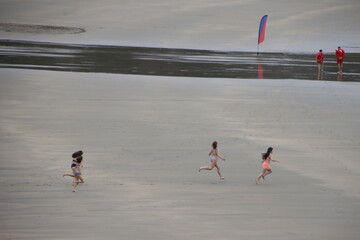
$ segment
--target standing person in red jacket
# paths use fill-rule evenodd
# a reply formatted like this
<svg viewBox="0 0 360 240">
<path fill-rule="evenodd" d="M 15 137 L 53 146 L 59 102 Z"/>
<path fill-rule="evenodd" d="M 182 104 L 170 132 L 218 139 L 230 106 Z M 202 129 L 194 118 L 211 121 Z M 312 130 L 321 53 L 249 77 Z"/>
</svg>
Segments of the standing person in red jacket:
<svg viewBox="0 0 360 240">
<path fill-rule="evenodd" d="M 336 57 L 337 61 L 338 69 L 338 73 L 342 73 L 343 64 L 345 53 L 345 51 L 339 46 L 337 50 L 335 52 Z"/>
<path fill-rule="evenodd" d="M 318 53 L 317 53 L 315 58 L 318 64 L 318 71 L 323 71 L 323 64 L 324 58 L 324 54 L 321 49 L 320 49 Z"/>
</svg>

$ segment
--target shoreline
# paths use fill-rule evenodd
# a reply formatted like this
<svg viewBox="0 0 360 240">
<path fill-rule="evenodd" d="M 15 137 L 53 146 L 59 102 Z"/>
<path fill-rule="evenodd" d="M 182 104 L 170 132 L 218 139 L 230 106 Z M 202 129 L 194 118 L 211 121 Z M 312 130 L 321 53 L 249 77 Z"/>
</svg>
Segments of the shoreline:
<svg viewBox="0 0 360 240">
<path fill-rule="evenodd" d="M 9 42 L 9 43 L 13 42 L 33 44 L 44 44 L 57 45 L 72 46 L 76 46 L 83 47 L 81 46 L 96 47 L 104 47 L 115 48 L 119 47 L 124 48 L 130 48 L 141 49 L 145 48 L 147 49 L 170 50 L 183 50 L 193 51 L 216 52 L 239 53 L 248 53 L 255 54 L 257 53 L 256 49 L 251 51 L 252 50 L 225 50 L 215 49 L 195 48 L 187 47 L 189 48 L 173 47 L 167 46 L 163 47 L 159 46 L 134 45 L 121 45 L 114 43 L 103 44 L 101 43 L 83 43 L 73 42 L 75 43 L 68 42 L 46 41 L 29 40 L 25 39 L 17 38 L 12 39 L 10 38 L 1 38 L 0 41 L 5 42 Z M 288 55 L 315 55 L 314 51 L 295 51 L 272 50 L 264 52 L 259 51 L 259 55 L 264 54 L 272 54 L 272 53 Z M 360 47 L 343 46 L 344 48 L 351 49 L 359 49 L 358 51 L 350 51 L 346 54 L 360 54 Z M 334 47 L 334 51 L 327 51 L 322 53 L 333 56 L 336 49 Z M 75 27 L 64 27 L 70 29 Z M 63 27 L 61 26 L 52 26 L 55 27 Z"/>
<path fill-rule="evenodd" d="M 25 37 L 3 38 L 0 39 L 2 41 L 12 42 L 35 43 L 49 44 L 60 45 L 79 46 L 104 47 L 114 47 L 137 48 L 160 49 L 169 50 L 173 49 L 178 50 L 201 51 L 217 52 L 240 53 L 247 53 L 256 54 L 257 52 L 255 47 L 253 50 L 241 49 L 226 49 L 193 47 L 189 46 L 187 47 L 165 46 L 161 46 L 141 44 L 135 44 L 127 43 L 127 45 L 121 45 L 121 43 L 115 41 L 113 42 L 98 42 L 94 43 L 90 42 L 89 43 L 83 42 L 73 41 L 57 41 L 56 39 L 46 40 L 41 39 L 37 38 L 32 38 L 30 33 L 29 38 Z M 317 49 L 311 50 L 280 50 L 272 49 L 263 51 L 262 52 L 260 48 L 259 55 L 264 54 L 273 54 L 271 53 L 289 55 L 293 54 L 298 55 L 313 55 L 315 56 Z M 346 54 L 360 54 L 360 47 L 356 46 L 343 46 L 347 50 Z M 328 50 L 322 52 L 325 54 L 333 56 L 336 49 L 335 46 L 333 51 Z M 78 29 L 82 29 L 75 27 L 64 27 L 69 29 L 73 28 Z M 80 33 L 70 33 L 73 34 L 82 34 Z M 55 27 L 62 27 L 60 26 L 52 26 Z M 36 36 L 37 34 L 32 35 Z"/>
</svg>

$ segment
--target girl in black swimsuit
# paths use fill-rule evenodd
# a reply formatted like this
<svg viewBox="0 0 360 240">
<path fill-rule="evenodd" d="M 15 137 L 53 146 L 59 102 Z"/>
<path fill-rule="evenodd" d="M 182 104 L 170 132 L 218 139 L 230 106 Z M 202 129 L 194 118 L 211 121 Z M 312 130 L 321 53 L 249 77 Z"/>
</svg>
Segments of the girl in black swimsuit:
<svg viewBox="0 0 360 240">
<path fill-rule="evenodd" d="M 81 150 L 72 154 L 73 159 L 71 164 L 72 174 L 63 174 L 63 178 L 65 176 L 69 176 L 74 178 L 73 185 L 73 193 L 75 190 L 76 186 L 80 183 L 84 183 L 84 181 L 81 175 L 81 169 L 83 165 L 82 162 L 83 158 L 82 156 L 83 152 Z"/>
</svg>

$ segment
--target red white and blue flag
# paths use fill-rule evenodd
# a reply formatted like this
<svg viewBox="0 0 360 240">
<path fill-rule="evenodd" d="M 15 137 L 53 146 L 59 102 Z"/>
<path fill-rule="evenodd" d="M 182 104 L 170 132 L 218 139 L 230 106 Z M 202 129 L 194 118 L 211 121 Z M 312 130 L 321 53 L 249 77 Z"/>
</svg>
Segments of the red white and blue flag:
<svg viewBox="0 0 360 240">
<path fill-rule="evenodd" d="M 264 41 L 265 35 L 265 31 L 267 19 L 268 15 L 264 15 L 261 20 L 260 22 L 259 31 L 258 40 L 258 44 L 262 43 Z"/>
</svg>

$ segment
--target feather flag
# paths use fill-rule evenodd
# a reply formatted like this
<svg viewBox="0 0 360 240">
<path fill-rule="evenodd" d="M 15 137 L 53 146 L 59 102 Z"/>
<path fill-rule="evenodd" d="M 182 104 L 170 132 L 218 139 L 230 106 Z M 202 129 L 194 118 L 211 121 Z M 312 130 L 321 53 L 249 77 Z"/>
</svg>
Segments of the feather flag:
<svg viewBox="0 0 360 240">
<path fill-rule="evenodd" d="M 261 20 L 260 22 L 259 31 L 258 40 L 258 44 L 262 43 L 263 42 L 265 37 L 265 33 L 266 23 L 268 15 L 264 15 Z"/>
<path fill-rule="evenodd" d="M 259 54 L 259 44 L 263 42 L 265 38 L 265 31 L 267 19 L 268 15 L 264 15 L 261 20 L 260 22 L 259 29 L 258 40 L 257 55 Z"/>
</svg>

